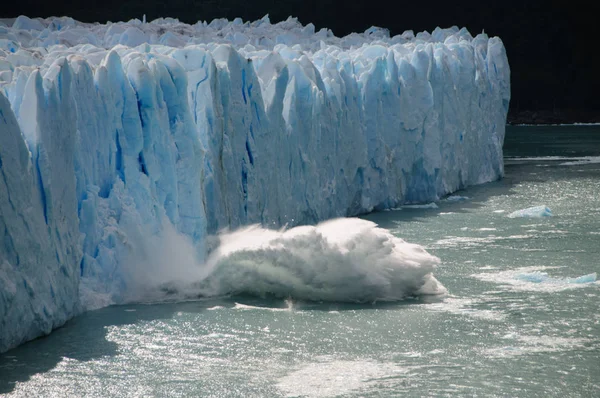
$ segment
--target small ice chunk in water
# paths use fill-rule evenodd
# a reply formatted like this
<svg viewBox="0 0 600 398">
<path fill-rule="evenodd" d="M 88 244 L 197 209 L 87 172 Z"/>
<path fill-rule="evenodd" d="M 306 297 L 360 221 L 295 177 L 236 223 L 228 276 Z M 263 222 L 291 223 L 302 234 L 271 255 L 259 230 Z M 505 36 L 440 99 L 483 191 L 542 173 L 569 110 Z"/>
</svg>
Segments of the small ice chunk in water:
<svg viewBox="0 0 600 398">
<path fill-rule="evenodd" d="M 423 204 L 418 204 L 404 205 L 401 207 L 408 209 L 437 209 L 438 207 L 436 203 L 432 202 L 433 203 Z"/>
<path fill-rule="evenodd" d="M 515 277 L 518 279 L 526 282 L 537 283 L 558 283 L 577 284 L 594 283 L 597 278 L 597 274 L 593 273 L 574 278 L 560 278 L 550 277 L 546 272 L 534 271 L 536 272 L 526 273 L 520 274 Z"/>
<path fill-rule="evenodd" d="M 511 218 L 530 218 L 549 217 L 553 215 L 551 209 L 544 205 L 536 206 L 524 209 L 518 210 L 509 214 L 508 217 Z"/>
<path fill-rule="evenodd" d="M 567 282 L 570 283 L 582 283 L 580 284 L 587 283 L 592 283 L 596 282 L 597 278 L 597 274 L 595 272 L 590 274 L 585 275 L 575 278 L 567 278 Z"/>
<path fill-rule="evenodd" d="M 451 195 L 447 197 L 446 196 L 445 201 L 452 202 L 456 202 L 469 200 L 470 198 L 466 196 L 452 195 Z"/>
</svg>

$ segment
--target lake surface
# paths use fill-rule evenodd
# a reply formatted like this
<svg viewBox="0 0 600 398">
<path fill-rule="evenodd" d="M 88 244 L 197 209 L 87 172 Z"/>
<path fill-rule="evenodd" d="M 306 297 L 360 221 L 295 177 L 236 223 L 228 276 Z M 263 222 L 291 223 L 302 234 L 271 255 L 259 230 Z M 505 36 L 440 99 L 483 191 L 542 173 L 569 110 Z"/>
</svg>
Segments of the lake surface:
<svg viewBox="0 0 600 398">
<path fill-rule="evenodd" d="M 115 306 L 83 314 L 48 336 L 0 355 L 0 393 L 9 396 L 209 396 L 213 397 L 454 396 L 600 396 L 600 285 L 593 274 L 600 271 L 600 126 L 509 127 L 505 143 L 505 179 L 464 190 L 452 199 L 439 201 L 436 208 L 408 208 L 364 216 L 404 239 L 424 246 L 443 261 L 434 275 L 449 290 L 448 296 L 407 300 L 399 303 L 363 305 L 309 303 L 244 297 L 154 305 Z M 510 218 L 512 211 L 544 205 L 552 211 L 552 217 Z"/>
</svg>

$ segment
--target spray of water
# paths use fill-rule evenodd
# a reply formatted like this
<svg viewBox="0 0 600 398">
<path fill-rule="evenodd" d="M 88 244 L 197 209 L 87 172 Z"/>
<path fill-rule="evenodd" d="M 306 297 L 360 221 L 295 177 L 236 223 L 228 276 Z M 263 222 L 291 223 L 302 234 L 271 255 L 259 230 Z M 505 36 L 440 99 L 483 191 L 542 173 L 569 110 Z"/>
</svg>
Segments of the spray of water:
<svg viewBox="0 0 600 398">
<path fill-rule="evenodd" d="M 178 300 L 191 298 L 246 294 L 316 301 L 365 302 L 400 300 L 410 296 L 446 293 L 445 288 L 433 277 L 432 272 L 439 263 L 439 259 L 426 252 L 421 246 L 405 242 L 369 221 L 353 218 L 344 218 L 327 221 L 314 226 L 305 226 L 280 230 L 265 229 L 257 225 L 248 226 L 232 232 L 224 232 L 215 237 L 218 243 L 205 262 L 197 261 L 194 245 L 171 228 L 165 228 L 162 235 L 138 242 L 141 249 L 128 261 L 128 282 L 131 294 L 129 301 L 161 301 L 169 298 Z"/>
</svg>

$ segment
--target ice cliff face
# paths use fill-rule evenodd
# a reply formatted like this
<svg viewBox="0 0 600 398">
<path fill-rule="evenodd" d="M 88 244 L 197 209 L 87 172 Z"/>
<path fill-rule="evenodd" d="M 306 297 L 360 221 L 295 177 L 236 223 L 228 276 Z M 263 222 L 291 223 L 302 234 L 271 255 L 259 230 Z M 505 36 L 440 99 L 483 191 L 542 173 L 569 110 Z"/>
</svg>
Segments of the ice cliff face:
<svg viewBox="0 0 600 398">
<path fill-rule="evenodd" d="M 132 277 L 122 265 L 127 262 L 145 263 L 149 254 L 140 249 L 149 236 L 160 236 L 167 227 L 186 237 L 199 259 L 206 255 L 207 236 L 220 229 L 254 223 L 270 226 L 295 225 L 393 207 L 406 202 L 431 201 L 465 186 L 497 179 L 503 175 L 502 147 L 509 96 L 509 69 L 502 41 L 455 28 L 391 37 L 378 27 L 342 38 L 291 19 L 272 26 L 266 17 L 251 24 L 221 20 L 189 26 L 167 18 L 150 23 L 82 24 L 69 18 L 35 19 L 0 20 L 0 352 L 53 329 L 81 310 L 127 299 Z"/>
<path fill-rule="evenodd" d="M 21 342 L 49 332 L 72 317 L 78 309 L 79 270 L 77 265 L 81 258 L 80 236 L 75 187 L 74 158 L 76 131 L 71 124 L 64 124 L 54 115 L 62 115 L 66 118 L 74 116 L 70 93 L 68 68 L 55 70 L 58 80 L 44 93 L 39 76 L 32 88 L 41 96 L 30 103 L 31 98 L 24 98 L 23 106 L 27 106 L 31 118 L 19 125 L 6 98 L 0 94 L 0 232 L 0 345 L 0 352 Z M 29 130 L 27 123 L 34 120 L 45 128 Z"/>
</svg>

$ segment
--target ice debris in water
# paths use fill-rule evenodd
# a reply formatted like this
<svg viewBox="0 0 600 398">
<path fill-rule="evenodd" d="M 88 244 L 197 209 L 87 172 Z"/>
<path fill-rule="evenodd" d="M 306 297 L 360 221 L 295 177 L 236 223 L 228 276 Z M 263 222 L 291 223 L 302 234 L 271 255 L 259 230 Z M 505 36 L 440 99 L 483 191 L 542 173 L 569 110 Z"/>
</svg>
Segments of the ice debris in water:
<svg viewBox="0 0 600 398">
<path fill-rule="evenodd" d="M 404 208 L 411 209 L 437 209 L 439 208 L 437 204 L 433 202 L 426 204 L 415 204 L 401 206 Z"/>
<path fill-rule="evenodd" d="M 516 279 L 518 279 L 527 282 L 538 283 L 573 284 L 579 284 L 592 283 L 597 280 L 597 274 L 593 273 L 574 278 L 562 278 L 550 277 L 547 272 L 536 271 L 529 273 L 524 273 L 516 275 Z"/>
<path fill-rule="evenodd" d="M 541 205 L 515 211 L 509 214 L 507 217 L 512 218 L 534 218 L 549 217 L 553 215 L 551 209 L 544 205 Z"/>
<path fill-rule="evenodd" d="M 530 266 L 489 273 L 478 273 L 471 276 L 481 280 L 500 284 L 516 291 L 529 291 L 544 292 L 548 293 L 587 287 L 590 286 L 598 286 L 597 277 L 596 272 L 577 277 L 568 277 L 552 276 L 545 270 L 558 268 L 559 267 L 537 266 Z"/>
<path fill-rule="evenodd" d="M 450 202 L 455 202 L 466 201 L 470 199 L 469 197 L 465 196 L 453 195 L 451 195 L 447 197 L 443 200 Z"/>
</svg>

